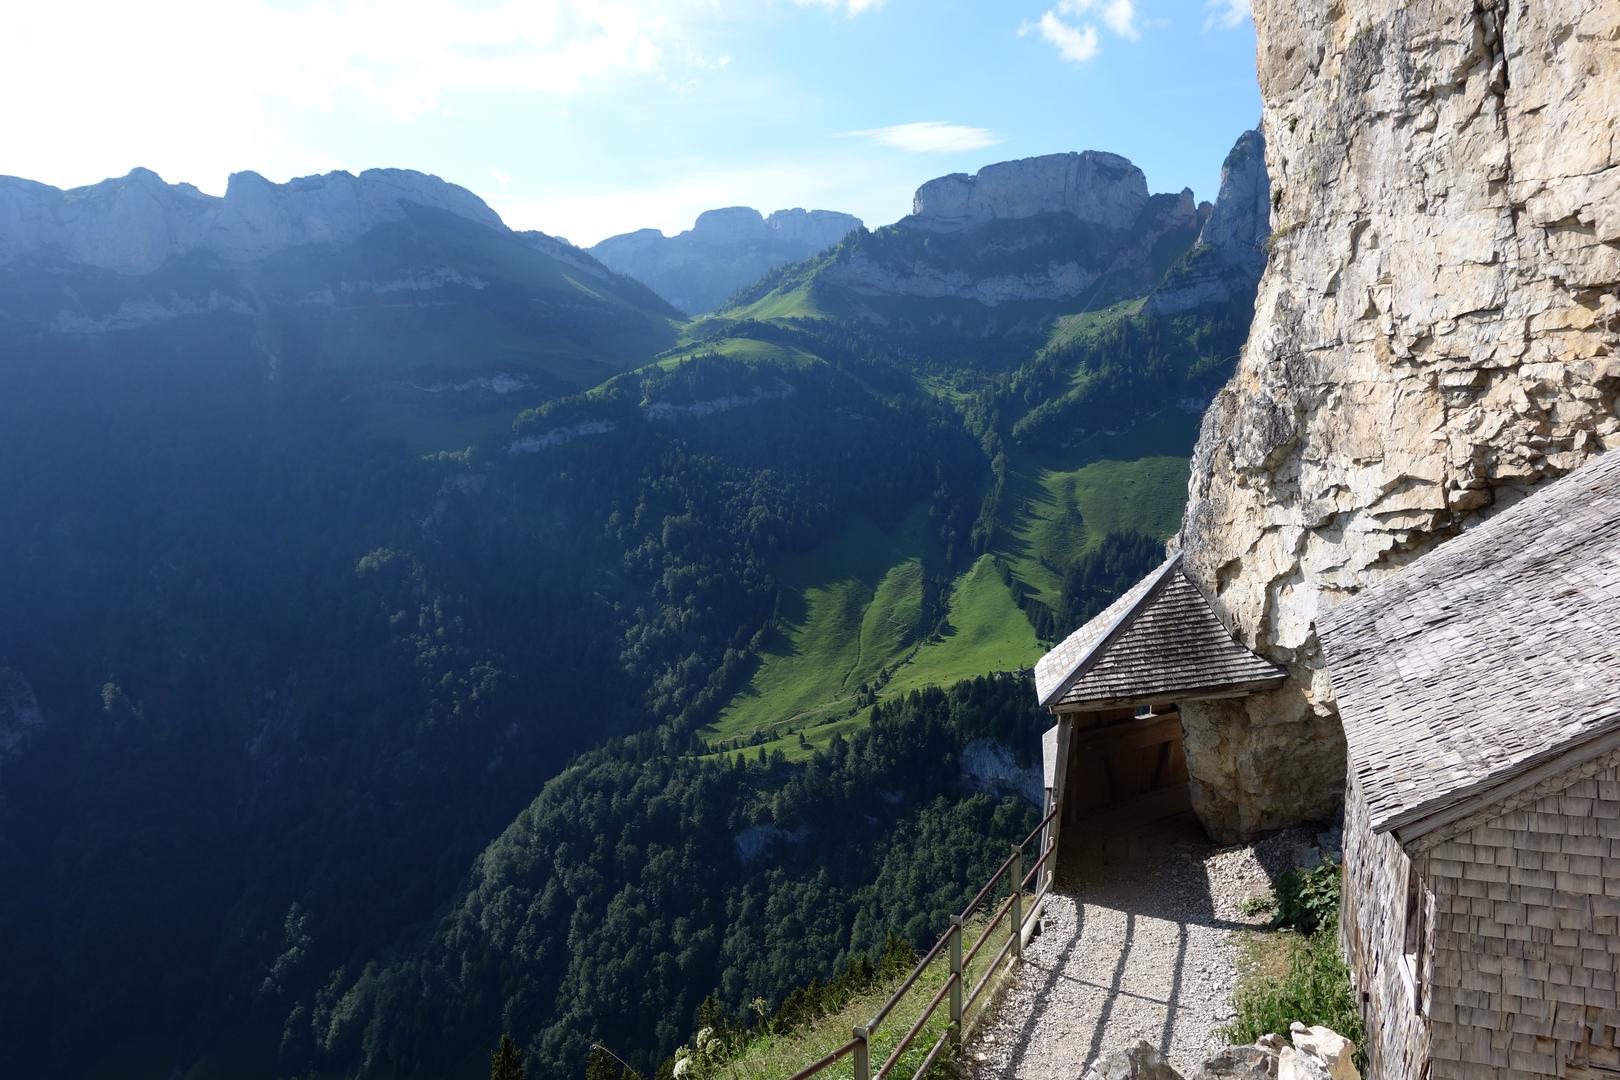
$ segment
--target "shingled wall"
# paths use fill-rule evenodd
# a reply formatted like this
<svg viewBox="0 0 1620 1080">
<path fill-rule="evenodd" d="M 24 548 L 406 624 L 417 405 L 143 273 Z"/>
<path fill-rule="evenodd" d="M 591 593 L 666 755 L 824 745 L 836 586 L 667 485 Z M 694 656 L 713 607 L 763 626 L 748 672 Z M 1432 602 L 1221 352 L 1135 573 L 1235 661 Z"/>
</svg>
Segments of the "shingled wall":
<svg viewBox="0 0 1620 1080">
<path fill-rule="evenodd" d="M 1620 755 L 1611 753 L 1474 815 L 1441 838 L 1418 840 L 1412 858 L 1431 896 L 1432 956 L 1427 1000 L 1433 1078 L 1611 1077 L 1588 1068 L 1620 1069 Z M 1404 929 L 1405 856 L 1392 838 L 1372 834 L 1364 822 L 1365 806 L 1352 786 L 1346 824 L 1347 903 L 1344 933 L 1366 1004 L 1374 1076 L 1395 1078 L 1419 1076 L 1423 1038 L 1398 967 Z"/>
<path fill-rule="evenodd" d="M 1386 1080 L 1414 1080 L 1420 1076 L 1429 1051 L 1428 1021 L 1415 1007 L 1399 966 L 1404 946 L 1406 889 L 1411 861 L 1394 836 L 1374 833 L 1367 821 L 1367 803 L 1352 780 L 1345 805 L 1343 909 L 1341 919 L 1341 934 L 1357 990 L 1361 994 L 1367 1036 L 1368 1075 Z M 1425 897 L 1432 914 L 1433 896 Z"/>
</svg>

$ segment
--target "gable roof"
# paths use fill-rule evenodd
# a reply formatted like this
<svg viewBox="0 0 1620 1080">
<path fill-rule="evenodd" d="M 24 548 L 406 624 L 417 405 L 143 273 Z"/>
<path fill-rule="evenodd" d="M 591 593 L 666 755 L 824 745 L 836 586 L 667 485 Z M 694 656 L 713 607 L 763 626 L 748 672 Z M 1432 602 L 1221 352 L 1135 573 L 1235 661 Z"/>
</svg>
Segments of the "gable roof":
<svg viewBox="0 0 1620 1080">
<path fill-rule="evenodd" d="M 1620 454 L 1608 454 L 1585 465 L 1422 557 L 1316 619 L 1347 739 L 1350 766 L 1368 805 L 1370 823 L 1379 832 L 1413 825 L 1465 800 L 1474 800 L 1573 748 L 1620 727 Z"/>
<path fill-rule="evenodd" d="M 1125 702 L 1134 699 L 1183 695 L 1191 697 L 1251 688 L 1285 679 L 1286 672 L 1235 642 L 1195 585 L 1183 574 L 1178 552 L 1042 658 L 1036 666 L 1036 685 L 1041 706 L 1050 708 Z"/>
</svg>

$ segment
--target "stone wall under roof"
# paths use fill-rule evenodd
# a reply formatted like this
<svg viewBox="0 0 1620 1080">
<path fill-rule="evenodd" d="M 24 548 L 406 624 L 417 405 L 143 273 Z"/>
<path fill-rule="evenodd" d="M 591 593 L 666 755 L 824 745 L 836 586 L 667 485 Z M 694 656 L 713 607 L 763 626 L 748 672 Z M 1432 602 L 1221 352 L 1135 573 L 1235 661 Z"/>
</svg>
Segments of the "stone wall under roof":
<svg viewBox="0 0 1620 1080">
<path fill-rule="evenodd" d="M 1188 763 L 1206 776 L 1225 776 L 1203 814 L 1229 836 L 1329 814 L 1343 789 L 1344 753 L 1329 683 L 1312 626 L 1315 613 L 1448 537 L 1475 517 L 1620 440 L 1620 4 L 1612 0 L 1348 1 L 1256 0 L 1254 7 L 1275 233 L 1251 334 L 1234 378 L 1210 406 L 1193 461 L 1189 506 L 1180 537 L 1187 571 L 1242 642 L 1292 670 L 1284 689 L 1239 703 L 1186 709 Z"/>
</svg>

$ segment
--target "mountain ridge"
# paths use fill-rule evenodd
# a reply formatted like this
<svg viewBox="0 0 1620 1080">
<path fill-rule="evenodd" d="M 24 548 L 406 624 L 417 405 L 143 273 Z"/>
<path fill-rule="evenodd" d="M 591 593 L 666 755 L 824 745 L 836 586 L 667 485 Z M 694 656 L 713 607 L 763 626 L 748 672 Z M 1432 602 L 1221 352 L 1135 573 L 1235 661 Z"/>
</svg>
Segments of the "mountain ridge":
<svg viewBox="0 0 1620 1080">
<path fill-rule="evenodd" d="M 751 207 L 735 206 L 706 210 L 698 216 L 692 228 L 669 237 L 658 229 L 642 229 L 605 238 L 590 248 L 590 253 L 610 268 L 639 279 L 682 311 L 695 315 L 714 308 L 761 275 L 825 249 L 863 225 L 859 218 L 833 210 L 778 209 L 767 216 Z"/>
</svg>

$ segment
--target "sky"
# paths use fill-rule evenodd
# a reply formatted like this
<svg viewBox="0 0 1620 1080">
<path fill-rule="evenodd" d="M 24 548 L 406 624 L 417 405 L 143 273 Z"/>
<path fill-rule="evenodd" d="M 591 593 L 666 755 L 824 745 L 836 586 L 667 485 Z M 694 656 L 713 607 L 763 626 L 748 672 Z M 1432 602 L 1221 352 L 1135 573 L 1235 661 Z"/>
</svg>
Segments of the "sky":
<svg viewBox="0 0 1620 1080">
<path fill-rule="evenodd" d="M 1224 153 L 1260 116 L 1249 0 L 364 0 L 315 3 L 304 0 L 55 0 L 3 5 L 0 22 L 0 172 L 70 188 L 140 167 L 221 195 L 231 172 L 252 169 L 275 181 L 337 169 L 400 167 L 430 172 L 478 192 L 513 228 L 535 228 L 583 244 L 643 226 L 678 233 L 706 208 L 735 205 L 824 208 L 851 212 L 875 227 L 908 214 L 915 187 L 930 178 L 1019 157 L 1089 148 L 1124 154 L 1143 169 L 1154 192 L 1191 187 L 1200 200 L 1214 198 Z"/>
</svg>

